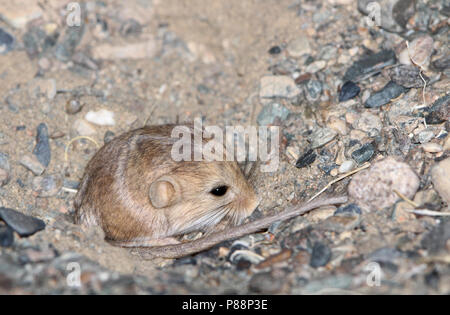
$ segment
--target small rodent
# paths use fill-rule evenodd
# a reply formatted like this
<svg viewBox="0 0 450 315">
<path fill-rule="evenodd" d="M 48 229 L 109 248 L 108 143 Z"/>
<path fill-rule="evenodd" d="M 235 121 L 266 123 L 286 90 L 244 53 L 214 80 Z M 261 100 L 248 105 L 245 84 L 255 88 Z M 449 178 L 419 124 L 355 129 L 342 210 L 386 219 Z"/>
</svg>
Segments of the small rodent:
<svg viewBox="0 0 450 315">
<path fill-rule="evenodd" d="M 209 233 L 220 228 L 238 225 L 255 210 L 259 203 L 257 195 L 244 176 L 236 161 L 174 161 L 171 156 L 172 145 L 179 138 L 172 138 L 171 133 L 175 125 L 161 125 L 159 126 L 148 126 L 122 134 L 102 147 L 88 163 L 77 194 L 74 201 L 76 223 L 86 226 L 97 225 L 104 231 L 106 240 L 115 245 L 127 247 L 142 247 L 161 246 L 178 243 L 175 237 L 198 230 Z"/>
</svg>

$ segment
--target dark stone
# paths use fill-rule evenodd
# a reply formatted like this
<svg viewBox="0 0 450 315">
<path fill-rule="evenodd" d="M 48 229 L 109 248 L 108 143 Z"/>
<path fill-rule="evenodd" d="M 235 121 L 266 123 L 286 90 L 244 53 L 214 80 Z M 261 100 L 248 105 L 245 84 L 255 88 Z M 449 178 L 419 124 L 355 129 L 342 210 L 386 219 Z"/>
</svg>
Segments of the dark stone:
<svg viewBox="0 0 450 315">
<path fill-rule="evenodd" d="M 0 28 L 0 54 L 5 54 L 8 52 L 13 49 L 14 43 L 14 38 L 12 35 Z"/>
<path fill-rule="evenodd" d="M 237 261 L 236 265 L 236 269 L 240 271 L 249 269 L 251 267 L 252 263 L 250 261 L 243 259 L 241 259 Z"/>
<path fill-rule="evenodd" d="M 423 87 L 425 83 L 420 76 L 420 71 L 417 67 L 410 65 L 402 65 L 393 68 L 388 71 L 390 77 L 393 82 L 406 88 L 419 88 Z M 428 84 L 429 79 L 426 75 L 422 73 L 423 78 Z"/>
<path fill-rule="evenodd" d="M 314 268 L 324 266 L 330 261 L 331 257 L 331 252 L 330 248 L 326 245 L 320 242 L 316 242 L 313 247 L 312 250 L 310 262 L 310 266 Z"/>
<path fill-rule="evenodd" d="M 51 159 L 51 152 L 50 148 L 49 139 L 48 129 L 45 123 L 41 123 L 37 128 L 36 145 L 33 151 L 33 153 L 37 158 L 38 160 L 43 166 L 48 167 L 49 164 Z"/>
<path fill-rule="evenodd" d="M 25 50 L 30 59 L 36 58 L 37 56 L 41 56 L 50 51 L 56 44 L 57 40 L 59 36 L 59 32 L 53 33 L 55 34 L 47 35 L 45 31 L 39 28 L 32 28 L 24 34 L 22 39 L 24 44 Z"/>
<path fill-rule="evenodd" d="M 0 218 L 10 227 L 21 236 L 23 237 L 32 235 L 39 231 L 43 230 L 45 227 L 45 223 L 41 220 L 21 213 L 15 210 L 7 208 L 0 207 Z"/>
<path fill-rule="evenodd" d="M 115 133 L 111 131 L 110 132 L 109 130 L 105 132 L 104 139 L 104 143 L 106 144 L 113 140 L 115 137 Z"/>
<path fill-rule="evenodd" d="M 13 230 L 12 228 L 6 225 L 0 225 L 0 247 L 11 247 L 14 242 L 14 237 Z"/>
<path fill-rule="evenodd" d="M 362 212 L 360 208 L 355 204 L 348 204 L 350 205 L 340 207 L 335 211 L 334 215 L 348 214 L 362 214 Z"/>
<path fill-rule="evenodd" d="M 421 244 L 423 248 L 427 250 L 431 254 L 436 254 L 443 250 L 445 251 L 447 242 L 450 238 L 450 218 L 446 217 L 441 219 L 441 222 L 437 225 L 428 233 L 422 238 Z"/>
<path fill-rule="evenodd" d="M 387 66 L 395 64 L 396 60 L 395 54 L 393 50 L 383 50 L 379 52 L 362 58 L 354 63 L 346 72 L 344 76 L 344 81 L 357 81 L 365 77 L 366 75 L 380 71 Z"/>
<path fill-rule="evenodd" d="M 351 81 L 348 81 L 344 83 L 339 94 L 339 102 L 343 102 L 353 98 L 357 96 L 360 92 L 360 87 L 355 84 L 355 83 Z"/>
<path fill-rule="evenodd" d="M 446 69 L 450 68 L 450 55 L 447 55 L 443 57 L 432 62 L 432 64 L 436 70 L 440 71 L 444 71 Z"/>
<path fill-rule="evenodd" d="M 65 107 L 66 113 L 73 115 L 81 111 L 83 104 L 77 98 L 73 98 L 68 100 Z"/>
<path fill-rule="evenodd" d="M 298 159 L 295 165 L 298 168 L 302 168 L 311 164 L 315 161 L 317 155 L 316 155 L 312 149 L 310 149 Z"/>
<path fill-rule="evenodd" d="M 434 289 L 438 289 L 439 284 L 440 276 L 437 270 L 435 269 L 432 270 L 432 271 L 425 275 L 424 279 L 426 284 Z"/>
<path fill-rule="evenodd" d="M 270 48 L 268 52 L 268 53 L 272 55 L 279 54 L 281 53 L 281 48 L 278 46 L 274 46 Z"/>
<path fill-rule="evenodd" d="M 142 32 L 142 27 L 139 22 L 134 19 L 129 19 L 122 23 L 122 24 L 119 31 L 122 36 L 138 35 L 139 34 Z"/>
<path fill-rule="evenodd" d="M 448 94 L 444 96 L 435 101 L 431 107 L 431 108 L 427 109 L 428 114 L 426 117 L 426 123 L 431 124 L 440 124 L 448 120 L 450 113 L 449 108 L 450 110 L 450 94 Z"/>
<path fill-rule="evenodd" d="M 319 164 L 318 167 L 320 169 L 325 173 L 328 175 L 330 174 L 333 169 L 337 168 L 337 164 L 333 163 L 331 164 Z"/>
<path fill-rule="evenodd" d="M 407 90 L 403 86 L 399 85 L 392 81 L 388 82 L 381 90 L 371 95 L 365 104 L 365 108 L 377 108 L 388 103 L 393 99 L 399 96 Z"/>
<path fill-rule="evenodd" d="M 195 257 L 189 256 L 187 257 L 185 257 L 177 259 L 174 261 L 173 266 L 191 265 L 197 265 L 197 260 Z"/>
<path fill-rule="evenodd" d="M 354 160 L 359 164 L 363 163 L 367 161 L 372 157 L 375 152 L 373 145 L 370 143 L 366 143 L 368 144 L 364 144 L 360 149 L 353 151 L 351 155 Z"/>
<path fill-rule="evenodd" d="M 58 43 L 55 50 L 55 54 L 56 58 L 64 62 L 69 61 L 74 53 L 76 48 L 81 41 L 84 33 L 84 27 L 85 23 L 82 22 L 80 26 L 69 26 L 65 29 L 65 33 L 60 43 Z"/>
</svg>

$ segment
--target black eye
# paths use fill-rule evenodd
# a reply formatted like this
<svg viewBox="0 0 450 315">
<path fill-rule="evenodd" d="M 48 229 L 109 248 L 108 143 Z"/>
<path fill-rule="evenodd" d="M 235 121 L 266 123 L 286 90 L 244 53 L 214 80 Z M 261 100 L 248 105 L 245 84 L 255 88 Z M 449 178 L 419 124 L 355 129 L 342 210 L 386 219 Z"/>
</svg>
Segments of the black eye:
<svg viewBox="0 0 450 315">
<path fill-rule="evenodd" d="M 219 186 L 214 188 L 209 192 L 212 194 L 216 196 L 221 196 L 225 195 L 226 191 L 227 193 L 228 187 L 229 186 Z"/>
</svg>

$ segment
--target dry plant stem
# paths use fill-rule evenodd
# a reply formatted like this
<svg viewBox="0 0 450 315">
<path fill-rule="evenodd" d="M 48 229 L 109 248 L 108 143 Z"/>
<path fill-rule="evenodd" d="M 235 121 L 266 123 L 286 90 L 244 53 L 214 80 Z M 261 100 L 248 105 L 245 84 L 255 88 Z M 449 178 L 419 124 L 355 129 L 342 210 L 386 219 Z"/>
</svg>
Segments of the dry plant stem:
<svg viewBox="0 0 450 315">
<path fill-rule="evenodd" d="M 427 107 L 425 94 L 425 90 L 427 86 L 427 83 L 425 79 L 423 78 L 422 73 L 424 70 L 423 65 L 418 64 L 412 57 L 410 53 L 409 43 L 410 42 L 406 41 L 407 50 L 408 52 L 408 56 L 412 63 L 419 68 L 419 75 L 422 80 L 424 83 L 423 89 L 422 91 L 423 103 L 421 107 L 419 108 L 423 108 Z M 426 123 L 425 126 L 426 128 Z"/>
<path fill-rule="evenodd" d="M 419 205 L 413 201 L 408 198 L 397 190 L 398 189 L 393 189 L 394 192 L 402 199 L 409 204 L 415 208 L 419 207 Z"/>
<path fill-rule="evenodd" d="M 322 189 L 312 197 L 307 201 L 310 202 L 325 191 L 326 190 L 333 184 L 347 177 L 356 173 L 369 167 L 371 163 L 367 162 L 360 167 L 354 170 L 344 174 L 341 176 L 335 179 L 330 182 Z"/>
<path fill-rule="evenodd" d="M 258 231 L 267 228 L 276 221 L 284 221 L 308 212 L 319 207 L 335 204 L 341 204 L 347 202 L 347 196 L 341 196 L 321 199 L 298 206 L 291 206 L 286 210 L 281 212 L 258 220 L 217 232 L 193 241 L 179 244 L 155 247 L 135 248 L 135 249 L 143 259 L 152 259 L 157 257 L 166 258 L 178 258 L 193 254 L 210 248 L 224 241 L 241 237 Z"/>
<path fill-rule="evenodd" d="M 64 157 L 66 162 L 68 162 L 69 158 L 68 157 L 68 152 L 70 147 L 73 142 L 78 140 L 81 139 L 85 139 L 90 141 L 96 145 L 97 149 L 100 149 L 100 145 L 92 138 L 87 136 L 78 136 L 76 137 L 71 139 L 67 144 L 65 150 L 64 154 L 65 153 Z"/>
</svg>

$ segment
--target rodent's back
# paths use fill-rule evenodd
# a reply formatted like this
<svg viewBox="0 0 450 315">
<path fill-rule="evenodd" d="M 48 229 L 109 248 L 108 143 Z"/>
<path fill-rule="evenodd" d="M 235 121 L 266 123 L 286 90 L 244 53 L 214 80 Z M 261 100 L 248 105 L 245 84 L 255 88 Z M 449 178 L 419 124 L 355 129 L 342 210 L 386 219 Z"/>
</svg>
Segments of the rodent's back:
<svg viewBox="0 0 450 315">
<path fill-rule="evenodd" d="M 186 233 L 196 229 L 206 230 L 220 223 L 238 224 L 255 209 L 258 203 L 256 195 L 245 179 L 236 162 L 217 162 L 187 161 L 175 162 L 171 156 L 172 145 L 178 139 L 170 138 L 174 125 L 164 125 L 143 128 L 128 132 L 114 139 L 99 150 L 88 164 L 74 203 L 76 214 L 76 222 L 85 225 L 100 225 L 104 231 L 107 239 L 123 242 L 144 243 L 150 239 L 158 239 Z M 149 189 L 155 181 L 159 183 L 163 179 L 173 184 L 177 198 L 169 205 L 155 208 L 149 197 Z M 211 194 L 211 188 L 224 186 L 229 187 L 226 195 L 220 198 Z"/>
</svg>

